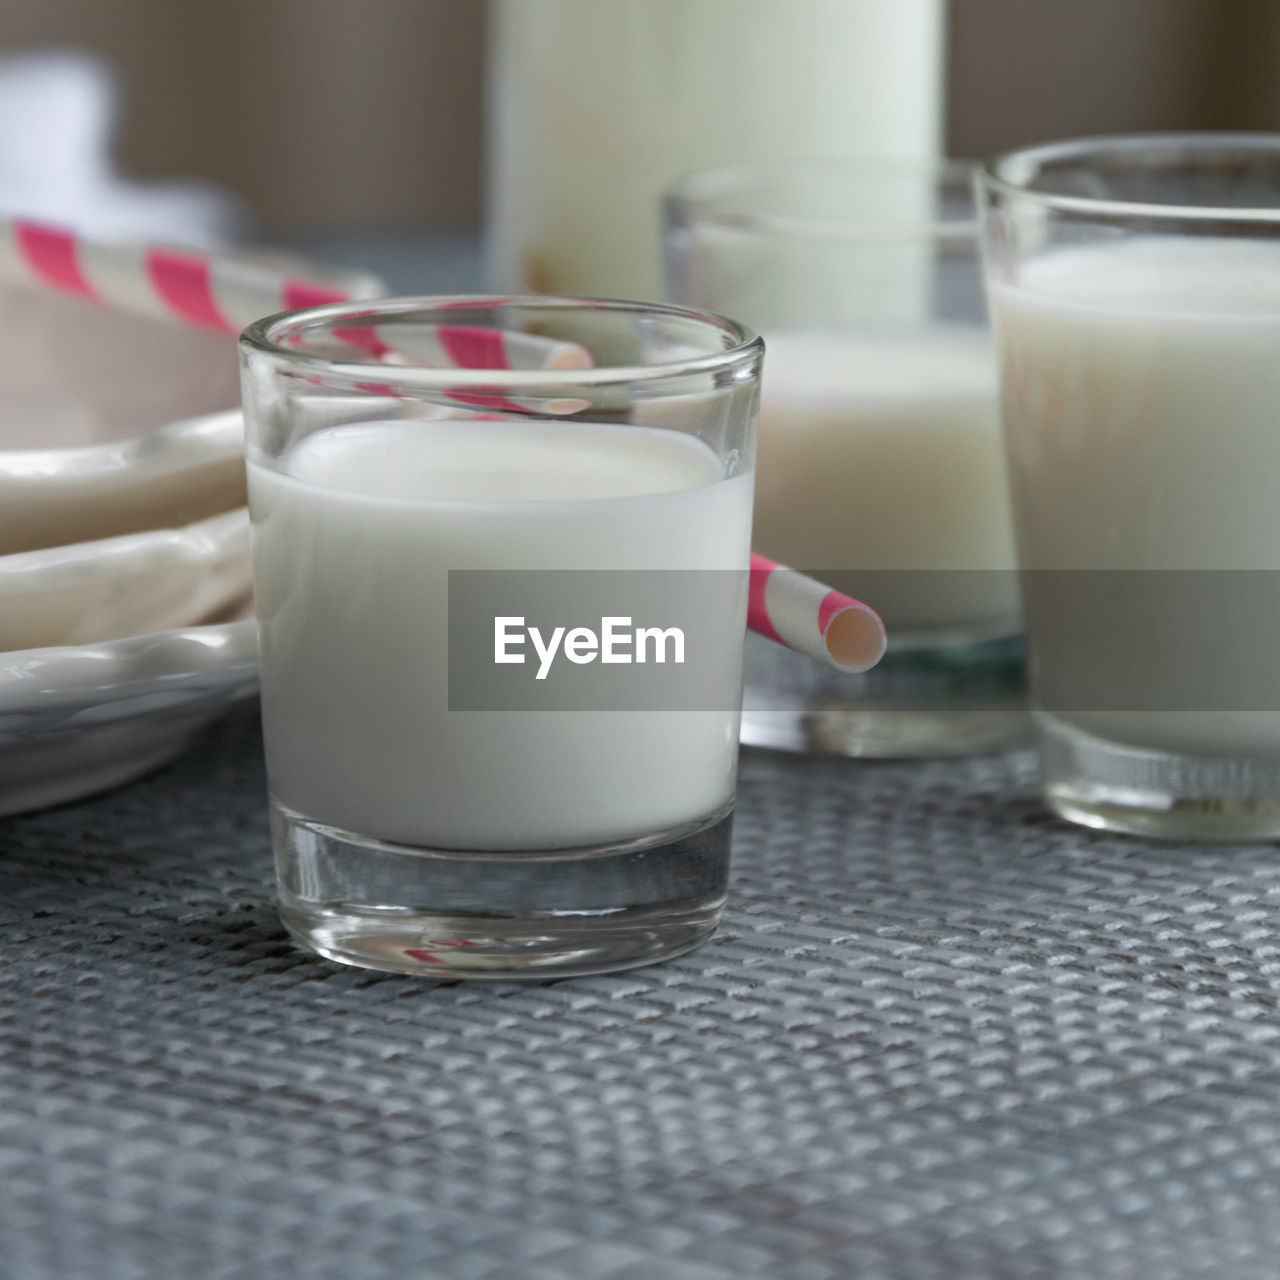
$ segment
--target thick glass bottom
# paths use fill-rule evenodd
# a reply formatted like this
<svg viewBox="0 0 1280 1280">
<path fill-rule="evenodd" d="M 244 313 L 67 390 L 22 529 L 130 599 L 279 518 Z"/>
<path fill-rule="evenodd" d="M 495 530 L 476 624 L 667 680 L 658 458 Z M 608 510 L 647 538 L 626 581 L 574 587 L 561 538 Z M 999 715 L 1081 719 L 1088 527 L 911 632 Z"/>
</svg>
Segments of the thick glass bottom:
<svg viewBox="0 0 1280 1280">
<path fill-rule="evenodd" d="M 747 640 L 741 741 L 743 745 L 814 754 L 872 758 L 903 758 L 956 755 L 1005 750 L 1031 741 L 1034 729 L 1026 707 L 1024 649 L 1021 638 L 890 652 L 876 669 L 863 675 L 842 674 L 752 635 Z"/>
<path fill-rule="evenodd" d="M 545 979 L 603 973 L 657 962 L 688 951 L 711 936 L 722 914 L 727 883 L 732 806 L 682 828 L 644 839 L 597 848 L 559 851 L 501 852 L 426 849 L 386 843 L 311 822 L 273 801 L 271 811 L 282 921 L 296 940 L 329 959 L 362 967 L 426 975 L 444 979 Z"/>
<path fill-rule="evenodd" d="M 788 711 L 744 709 L 740 738 L 742 745 L 810 754 L 887 759 L 962 755 L 1007 750 L 1031 741 L 1030 717 L 1022 707 L 1008 710 L 980 709 L 897 710 L 814 704 Z"/>
<path fill-rule="evenodd" d="M 1062 817 L 1088 827 L 1163 839 L 1238 843 L 1280 840 L 1280 760 L 1194 757 L 1113 743 L 1082 731 L 1046 713 L 1037 714 L 1045 797 L 1050 807 Z"/>
</svg>

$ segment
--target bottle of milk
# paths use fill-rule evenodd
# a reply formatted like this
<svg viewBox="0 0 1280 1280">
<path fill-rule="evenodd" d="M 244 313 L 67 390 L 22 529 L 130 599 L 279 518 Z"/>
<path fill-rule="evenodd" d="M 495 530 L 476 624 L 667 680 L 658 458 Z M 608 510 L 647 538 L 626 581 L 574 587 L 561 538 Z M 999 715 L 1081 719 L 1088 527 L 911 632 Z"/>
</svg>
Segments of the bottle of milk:
<svg viewBox="0 0 1280 1280">
<path fill-rule="evenodd" d="M 944 0 L 559 0 L 496 0 L 492 10 L 490 64 L 490 272 L 497 290 L 660 297 L 658 202 L 662 188 L 682 173 L 713 165 L 794 157 L 927 156 L 936 154 L 940 137 Z"/>
</svg>

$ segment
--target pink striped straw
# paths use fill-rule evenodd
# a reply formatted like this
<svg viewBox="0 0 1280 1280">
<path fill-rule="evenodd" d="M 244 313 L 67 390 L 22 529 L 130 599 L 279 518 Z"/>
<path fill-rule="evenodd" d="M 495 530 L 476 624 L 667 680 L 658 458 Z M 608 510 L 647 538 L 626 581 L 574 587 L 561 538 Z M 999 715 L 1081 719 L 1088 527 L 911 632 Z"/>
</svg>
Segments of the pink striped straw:
<svg viewBox="0 0 1280 1280">
<path fill-rule="evenodd" d="M 483 326 L 442 324 L 415 327 L 412 362 L 430 367 L 501 370 L 574 370 L 590 368 L 593 363 L 590 353 L 578 344 L 512 330 Z M 409 357 L 384 345 L 380 339 L 375 339 L 383 361 L 392 364 L 410 363 Z M 369 345 L 367 338 L 359 345 Z"/>
<path fill-rule="evenodd" d="M 215 253 L 150 244 L 109 244 L 90 240 L 64 228 L 26 218 L 0 219 L 0 281 L 35 286 L 79 297 L 126 312 L 236 336 L 251 321 L 272 313 L 378 296 L 386 292 L 378 278 L 365 273 L 334 270 L 324 280 L 297 276 L 239 252 Z M 591 366 L 591 355 L 577 344 L 485 326 L 439 325 L 420 328 L 414 336 L 425 348 L 413 361 L 443 368 L 490 369 L 573 369 Z M 375 328 L 353 325 L 338 332 L 339 338 L 376 356 L 382 364 L 410 363 L 382 341 Z M 481 407 L 520 410 L 526 406 L 505 402 L 479 388 L 468 400 Z"/>
<path fill-rule="evenodd" d="M 390 365 L 416 364 L 434 368 L 455 368 L 473 370 L 578 370 L 592 367 L 592 354 L 579 344 L 516 331 L 486 326 L 437 324 L 414 326 L 412 355 L 388 346 L 373 328 L 352 327 L 334 331 L 339 338 L 373 352 L 382 363 Z M 451 401 L 474 409 L 500 413 L 573 413 L 587 405 L 581 400 L 535 400 L 508 397 L 495 388 L 479 385 L 452 390 L 447 396 Z"/>
<path fill-rule="evenodd" d="M 109 244 L 86 239 L 67 229 L 24 218 L 0 220 L 0 280 L 62 292 L 129 313 L 235 335 L 249 322 L 272 312 L 354 297 L 371 297 L 383 292 L 380 280 L 363 273 L 334 271 L 327 280 L 305 279 L 240 253 L 214 253 L 150 244 Z"/>
<path fill-rule="evenodd" d="M 867 605 L 753 552 L 750 561 L 748 628 L 773 641 L 849 673 L 865 672 L 878 664 L 886 649 L 886 632 L 880 616 Z"/>
</svg>

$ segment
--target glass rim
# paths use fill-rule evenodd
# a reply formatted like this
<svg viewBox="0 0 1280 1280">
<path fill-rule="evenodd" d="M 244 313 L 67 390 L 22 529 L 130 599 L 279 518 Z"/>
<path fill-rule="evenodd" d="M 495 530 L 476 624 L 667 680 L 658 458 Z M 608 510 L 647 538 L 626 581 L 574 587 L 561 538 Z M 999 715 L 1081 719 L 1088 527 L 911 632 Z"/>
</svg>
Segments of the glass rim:
<svg viewBox="0 0 1280 1280">
<path fill-rule="evenodd" d="M 447 295 L 409 295 L 350 300 L 278 312 L 251 322 L 241 333 L 237 345 L 258 355 L 333 381 L 367 381 L 374 369 L 386 383 L 429 390 L 447 390 L 463 383 L 482 383 L 487 388 L 559 388 L 653 381 L 717 371 L 742 361 L 763 356 L 764 340 L 748 326 L 712 311 L 650 301 L 565 295 L 515 295 L 455 294 Z M 466 368 L 338 360 L 285 345 L 286 335 L 304 327 L 322 327 L 331 333 L 345 321 L 439 312 L 439 322 L 447 322 L 449 310 L 468 304 L 477 308 L 494 307 L 630 312 L 639 315 L 664 315 L 699 322 L 733 340 L 724 350 L 671 361 L 640 365 L 602 365 L 569 369 L 532 369 Z"/>
<path fill-rule="evenodd" d="M 1138 217 L 1176 221 L 1231 222 L 1261 224 L 1280 223 L 1280 189 L 1277 193 L 1275 207 L 1244 207 L 1132 201 L 1102 197 L 1061 194 L 1037 189 L 1031 176 L 1043 162 L 1059 158 L 1115 155 L 1130 151 L 1157 151 L 1220 154 L 1235 151 L 1243 154 L 1272 155 L 1280 163 L 1280 133 L 1229 131 L 1173 131 L 1091 136 L 1061 140 L 1003 152 L 985 161 L 976 171 L 977 181 L 986 189 L 1051 210 L 1098 217 Z"/>
<path fill-rule="evenodd" d="M 743 190 L 751 180 L 776 179 L 791 175 L 825 174 L 859 176 L 929 176 L 944 184 L 953 184 L 969 193 L 973 177 L 980 169 L 980 161 L 961 158 L 868 156 L 864 157 L 815 157 L 741 163 L 688 171 L 669 182 L 662 191 L 663 209 L 678 207 L 697 211 L 699 222 L 746 234 L 785 236 L 801 239 L 858 241 L 880 239 L 889 233 L 961 238 L 976 238 L 981 226 L 975 209 L 972 218 L 944 219 L 925 217 L 810 217 L 792 214 L 756 213 L 706 208 L 703 203 L 708 197 Z"/>
</svg>

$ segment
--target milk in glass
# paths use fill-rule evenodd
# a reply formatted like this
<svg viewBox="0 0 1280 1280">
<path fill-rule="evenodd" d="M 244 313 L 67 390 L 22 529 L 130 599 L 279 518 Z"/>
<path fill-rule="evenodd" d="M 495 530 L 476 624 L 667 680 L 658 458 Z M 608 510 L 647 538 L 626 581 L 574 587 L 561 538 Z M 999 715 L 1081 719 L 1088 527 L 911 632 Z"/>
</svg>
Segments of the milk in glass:
<svg viewBox="0 0 1280 1280">
<path fill-rule="evenodd" d="M 1268 241 L 1203 237 L 1175 239 L 1144 237 L 1114 245 L 1057 249 L 1023 265 L 1016 285 L 992 285 L 993 318 L 1002 352 L 1003 402 L 1021 559 L 1032 570 L 1145 571 L 1097 579 L 1107 593 L 1105 617 L 1078 615 L 1062 593 L 1079 584 L 1073 575 L 1039 575 L 1029 592 L 1028 621 L 1033 653 L 1033 692 L 1076 689 L 1089 670 L 1115 670 L 1123 676 L 1107 706 L 1076 705 L 1071 697 L 1050 709 L 1060 721 L 1119 743 L 1202 755 L 1280 755 L 1280 637 L 1235 585 L 1231 615 L 1223 617 L 1219 571 L 1280 569 L 1280 247 Z M 1258 710 L 1213 698 L 1215 672 L 1236 677 L 1243 670 L 1255 683 Z M 1199 705 L 1182 705 L 1177 692 L 1185 682 Z M 1271 575 L 1257 577 L 1259 602 Z M 1195 575 L 1149 571 L 1196 570 Z"/>
<path fill-rule="evenodd" d="M 985 329 L 956 325 L 894 331 L 769 333 L 758 434 L 755 550 L 816 575 L 878 608 L 893 639 L 987 638 L 1018 632 L 1020 621 L 1007 482 L 999 430 L 994 355 Z"/>
<path fill-rule="evenodd" d="M 448 571 L 452 569 L 743 569 L 748 561 L 752 475 L 727 476 L 716 454 L 689 435 L 651 428 L 445 420 L 356 424 L 322 429 L 300 440 L 275 468 L 251 462 L 248 482 L 255 530 L 255 576 L 262 645 L 264 723 L 272 790 L 279 803 L 315 822 L 391 841 L 438 848 L 517 850 L 578 847 L 645 835 L 709 815 L 733 794 L 737 711 L 449 711 L 448 706 Z M 743 617 L 724 618 L 725 661 L 739 661 Z"/>
</svg>

